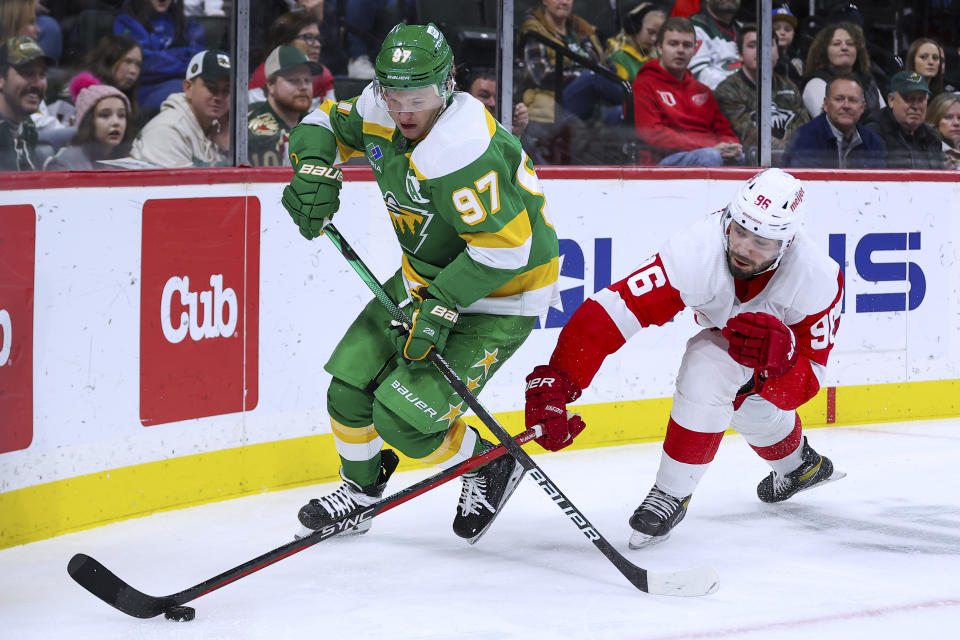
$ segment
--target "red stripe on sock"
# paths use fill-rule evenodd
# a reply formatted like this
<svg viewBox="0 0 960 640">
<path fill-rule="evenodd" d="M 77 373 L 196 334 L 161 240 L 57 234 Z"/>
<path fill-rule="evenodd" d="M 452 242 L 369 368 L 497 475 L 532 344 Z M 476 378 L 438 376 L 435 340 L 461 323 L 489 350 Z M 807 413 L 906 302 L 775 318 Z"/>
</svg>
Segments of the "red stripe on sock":
<svg viewBox="0 0 960 640">
<path fill-rule="evenodd" d="M 795 426 L 788 436 L 778 442 L 768 446 L 763 447 L 751 446 L 757 453 L 762 458 L 766 460 L 779 460 L 794 452 L 800 445 L 802 438 L 802 424 L 798 413 L 795 419 Z"/>
<path fill-rule="evenodd" d="M 671 417 L 668 424 L 666 436 L 664 442 L 664 451 L 674 460 L 688 464 L 705 464 L 711 462 L 717 451 L 723 436 L 723 432 L 715 433 L 703 433 L 690 430 L 676 423 Z"/>
</svg>

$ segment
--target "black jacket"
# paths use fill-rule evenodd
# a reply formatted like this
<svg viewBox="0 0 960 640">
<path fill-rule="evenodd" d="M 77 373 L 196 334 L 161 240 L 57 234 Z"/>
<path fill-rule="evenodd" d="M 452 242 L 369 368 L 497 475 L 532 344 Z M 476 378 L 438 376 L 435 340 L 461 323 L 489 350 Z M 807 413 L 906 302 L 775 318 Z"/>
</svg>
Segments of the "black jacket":
<svg viewBox="0 0 960 640">
<path fill-rule="evenodd" d="M 912 135 L 906 133 L 895 119 L 891 107 L 885 107 L 870 117 L 865 124 L 883 140 L 886 150 L 886 168 L 913 169 L 945 169 L 941 140 L 935 130 L 924 122 Z"/>
</svg>

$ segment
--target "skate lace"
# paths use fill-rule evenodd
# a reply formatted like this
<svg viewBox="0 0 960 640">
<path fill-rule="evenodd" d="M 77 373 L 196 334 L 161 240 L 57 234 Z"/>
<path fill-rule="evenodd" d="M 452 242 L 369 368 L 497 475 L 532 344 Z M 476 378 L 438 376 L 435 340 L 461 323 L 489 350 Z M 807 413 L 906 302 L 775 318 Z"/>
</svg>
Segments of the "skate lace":
<svg viewBox="0 0 960 640">
<path fill-rule="evenodd" d="M 789 477 L 780 474 L 774 471 L 772 472 L 773 480 L 773 490 L 775 495 L 788 491 L 792 483 Z"/>
<path fill-rule="evenodd" d="M 318 504 L 330 514 L 335 517 L 343 515 L 355 509 L 359 506 L 365 506 L 372 501 L 364 500 L 365 496 L 355 491 L 348 484 L 344 484 L 332 493 L 315 499 Z"/>
<path fill-rule="evenodd" d="M 641 504 L 641 509 L 643 509 L 651 511 L 665 520 L 669 519 L 680 505 L 680 500 L 655 488 L 654 487 Z"/>
<path fill-rule="evenodd" d="M 486 500 L 487 478 L 479 474 L 476 476 L 463 476 L 463 484 L 459 504 L 460 511 L 465 516 L 479 513 L 482 506 L 492 512 L 496 509 Z"/>
</svg>

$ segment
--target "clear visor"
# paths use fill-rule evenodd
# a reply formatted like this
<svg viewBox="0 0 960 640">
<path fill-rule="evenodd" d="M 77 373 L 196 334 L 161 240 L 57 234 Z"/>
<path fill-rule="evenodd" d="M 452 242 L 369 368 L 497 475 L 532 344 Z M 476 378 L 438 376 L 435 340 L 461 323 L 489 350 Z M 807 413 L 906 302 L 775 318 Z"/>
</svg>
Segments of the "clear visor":
<svg viewBox="0 0 960 640">
<path fill-rule="evenodd" d="M 375 93 L 379 106 L 389 112 L 405 113 L 428 111 L 440 108 L 445 104 L 443 98 L 439 95 L 438 88 L 435 84 L 423 87 L 409 88 L 402 88 L 386 87 L 375 81 Z"/>
</svg>

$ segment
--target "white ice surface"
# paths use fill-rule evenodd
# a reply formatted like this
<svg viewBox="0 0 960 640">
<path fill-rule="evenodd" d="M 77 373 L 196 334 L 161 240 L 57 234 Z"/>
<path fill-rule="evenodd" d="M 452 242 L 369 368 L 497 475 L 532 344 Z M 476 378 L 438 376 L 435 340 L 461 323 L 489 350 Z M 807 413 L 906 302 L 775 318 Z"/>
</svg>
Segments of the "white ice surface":
<svg viewBox="0 0 960 640">
<path fill-rule="evenodd" d="M 479 544 L 470 547 L 449 529 L 461 484 L 456 480 L 379 516 L 366 536 L 328 540 L 190 603 L 198 610 L 194 622 L 131 619 L 99 601 L 68 578 L 66 564 L 76 551 L 95 557 L 135 587 L 152 595 L 165 595 L 192 586 L 287 542 L 296 528 L 295 513 L 304 501 L 329 489 L 321 484 L 155 515 L 0 551 L 0 638 L 124 639 L 129 638 L 507 639 L 744 638 L 758 640 L 956 638 L 960 632 L 960 502 L 957 497 L 960 419 L 811 430 L 810 443 L 849 475 L 845 479 L 798 495 L 781 505 L 762 505 L 755 496 L 755 485 L 769 470 L 738 436 L 727 436 L 694 497 L 687 517 L 664 544 L 637 551 L 627 550 L 627 519 L 652 484 L 660 453 L 659 443 L 535 456 L 535 460 L 613 545 L 635 563 L 653 571 L 713 566 L 720 574 L 720 592 L 699 599 L 650 596 L 634 589 L 528 477 L 498 520 Z M 395 490 L 428 475 L 420 471 L 397 474 L 390 485 Z"/>
</svg>

